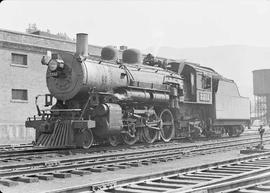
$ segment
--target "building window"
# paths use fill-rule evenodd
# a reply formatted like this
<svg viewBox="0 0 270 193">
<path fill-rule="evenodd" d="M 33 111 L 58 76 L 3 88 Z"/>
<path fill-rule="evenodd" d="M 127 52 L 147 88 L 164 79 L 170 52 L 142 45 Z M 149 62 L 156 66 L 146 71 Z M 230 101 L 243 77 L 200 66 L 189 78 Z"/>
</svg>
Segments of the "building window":
<svg viewBox="0 0 270 193">
<path fill-rule="evenodd" d="M 28 93 L 26 89 L 12 89 L 12 101 L 27 101 L 28 99 Z"/>
<path fill-rule="evenodd" d="M 26 66 L 27 64 L 27 55 L 13 53 L 11 54 L 12 56 L 12 64 L 17 65 L 21 65 Z"/>
</svg>

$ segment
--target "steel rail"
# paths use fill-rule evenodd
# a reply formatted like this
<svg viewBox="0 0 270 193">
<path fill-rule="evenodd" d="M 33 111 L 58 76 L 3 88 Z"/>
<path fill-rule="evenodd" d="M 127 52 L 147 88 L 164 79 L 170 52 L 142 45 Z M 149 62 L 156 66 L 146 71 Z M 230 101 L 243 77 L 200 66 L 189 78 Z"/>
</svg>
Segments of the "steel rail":
<svg viewBox="0 0 270 193">
<path fill-rule="evenodd" d="M 100 150 L 100 148 L 95 148 L 88 150 L 84 150 L 72 148 L 51 148 L 47 149 L 43 148 L 32 150 L 34 151 L 28 150 L 27 152 L 9 153 L 5 154 L 5 153 L 0 154 L 0 163 L 6 163 L 14 161 L 18 163 L 19 162 L 23 160 L 28 160 L 28 161 L 36 159 L 38 160 L 43 159 L 54 156 L 55 157 L 63 157 L 64 155 L 73 154 L 78 154 L 85 153 L 83 154 L 110 153 L 124 152 L 137 151 L 141 151 L 141 149 L 143 149 L 158 148 L 158 149 L 171 147 L 175 146 L 178 150 L 179 148 L 179 144 L 182 145 L 182 143 L 177 143 L 173 142 L 175 143 L 168 143 L 152 144 L 146 145 L 146 144 L 128 147 L 122 147 L 124 146 L 116 147 L 108 147 L 104 149 Z M 198 145 L 197 144 L 193 145 L 184 146 L 183 145 L 182 150 L 195 148 L 202 147 L 214 146 L 219 144 L 223 144 L 235 142 L 239 142 L 249 140 L 256 140 L 259 138 L 257 137 L 247 137 L 249 138 L 233 139 L 229 138 L 229 140 L 226 140 L 222 139 L 221 141 L 215 142 L 207 141 L 207 143 Z M 265 137 L 266 141 L 270 136 L 270 135 L 269 135 Z"/>
<path fill-rule="evenodd" d="M 215 185 L 205 186 L 207 187 L 198 188 L 190 190 L 182 191 L 180 192 L 187 193 L 196 193 L 200 192 L 219 193 L 219 192 L 226 193 L 232 193 L 230 192 L 238 193 L 242 193 L 246 192 L 252 193 L 250 192 L 257 193 L 262 192 L 266 193 L 270 192 L 270 186 L 269 188 L 270 180 L 270 173 L 269 175 L 270 168 L 268 167 L 267 169 L 263 169 L 263 171 L 257 172 L 259 171 L 254 171 L 244 175 L 239 179 L 235 179 L 235 177 L 234 177 L 227 182 L 222 183 L 222 182 L 219 183 Z M 167 193 L 177 193 L 180 191 L 176 190 L 174 191 L 170 191 Z M 264 187 L 264 186 L 268 186 L 269 187 Z"/>
<path fill-rule="evenodd" d="M 238 189 L 242 186 L 253 185 L 259 182 L 264 182 L 270 180 L 270 154 L 268 153 L 263 156 L 253 157 L 246 160 L 238 161 L 234 163 L 223 164 L 219 164 L 216 166 L 209 166 L 203 169 L 199 169 L 176 175 L 166 176 L 159 178 L 148 180 L 134 184 L 130 184 L 123 186 L 117 187 L 105 192 L 112 192 L 116 193 L 121 192 L 129 193 L 136 192 L 144 192 L 152 190 L 154 191 L 170 193 L 179 193 L 177 192 L 186 193 L 214 193 L 227 191 L 232 192 Z M 199 183 L 198 180 L 202 180 Z"/>
<path fill-rule="evenodd" d="M 87 184 L 64 188 L 54 190 L 49 192 L 54 193 L 74 192 L 72 193 L 89 192 L 96 192 L 94 191 L 121 193 L 119 192 L 132 193 L 148 193 L 159 192 L 174 193 L 178 192 L 185 193 L 199 193 L 230 192 L 234 192 L 239 186 L 240 183 L 243 188 L 254 187 L 254 183 L 263 182 L 266 180 L 270 180 L 270 153 L 266 153 L 262 154 L 258 154 L 246 156 L 241 158 L 237 158 L 224 161 L 207 164 L 183 169 L 175 169 L 148 175 L 138 175 L 137 177 L 127 178 L 109 181 L 105 181 L 93 184 Z"/>
<path fill-rule="evenodd" d="M 63 159 L 63 155 L 61 155 L 59 160 L 58 158 L 57 161 L 62 163 L 78 161 L 82 161 L 92 159 L 101 159 L 120 156 L 133 156 L 150 153 L 152 154 L 164 151 L 175 151 L 183 153 L 190 153 L 214 150 L 218 148 L 224 148 L 224 147 L 228 148 L 237 146 L 243 141 L 242 145 L 249 145 L 259 143 L 258 138 L 253 138 L 251 139 L 247 139 L 235 140 L 220 142 L 206 144 L 200 145 L 194 145 L 190 146 L 180 147 L 179 144 L 171 147 L 171 146 L 155 149 L 150 149 L 152 148 L 147 149 L 143 148 L 144 149 L 139 149 L 128 151 L 119 150 L 119 151 L 111 153 L 111 152 L 107 153 L 107 154 L 102 151 L 102 154 L 98 154 L 96 155 L 92 153 L 94 152 L 90 152 L 87 154 L 74 154 L 75 156 L 64 158 Z M 27 167 L 30 165 L 38 166 L 39 165 L 46 165 L 47 161 L 36 161 L 38 162 L 32 161 L 34 162 L 26 163 L 22 163 L 14 162 L 10 164 L 8 163 L 1 166 L 0 164 L 0 169 L 11 168 Z M 270 141 L 270 137 L 266 139 L 265 138 L 264 142 L 268 142 Z"/>
<path fill-rule="evenodd" d="M 244 145 L 249 147 L 251 144 L 258 143 L 258 141 L 254 141 L 252 142 L 239 143 L 231 144 L 227 144 L 223 146 L 212 147 L 206 148 L 201 148 L 184 152 L 179 147 L 177 148 L 157 150 L 149 150 L 142 152 L 136 152 L 126 153 L 126 152 L 110 155 L 86 156 L 73 158 L 69 158 L 51 161 L 47 161 L 39 162 L 9 165 L 1 166 L 0 169 L 0 183 L 9 185 L 12 184 L 9 180 L 18 181 L 32 180 L 36 181 L 43 178 L 45 174 L 46 176 L 50 175 L 56 177 L 61 174 L 61 176 L 70 176 L 70 172 L 76 174 L 75 170 L 79 170 L 80 175 L 84 172 L 99 172 L 103 171 L 112 170 L 134 166 L 136 167 L 142 165 L 149 165 L 149 164 L 178 159 L 188 156 L 192 156 L 197 155 L 203 152 L 203 154 L 209 153 L 213 153 L 216 148 L 216 150 L 227 148 L 231 149 L 232 147 L 239 148 Z"/>
<path fill-rule="evenodd" d="M 34 151 L 37 152 L 42 152 L 58 150 L 64 149 L 62 150 L 77 149 L 75 148 L 68 147 L 66 148 L 56 147 L 52 147 L 50 148 L 33 146 L 32 144 L 19 144 L 17 145 L 0 145 L 0 151 L 1 155 L 15 154 L 18 153 L 22 154 L 23 153 L 29 153 Z M 243 134 L 239 137 L 252 136 L 258 136 L 258 134 L 256 133 L 244 133 L 246 134 Z M 148 144 L 154 146 L 156 145 L 158 146 L 161 145 L 166 145 L 166 144 L 166 143 L 161 142 L 157 142 L 153 144 Z M 120 148 L 125 147 L 130 148 L 139 146 L 143 146 L 140 144 L 136 144 L 132 146 L 131 147 L 122 145 L 120 145 Z M 220 140 L 234 139 L 236 137 L 223 137 L 221 138 L 218 139 Z M 98 149 L 99 146 L 104 146 L 102 145 L 97 145 L 93 147 L 89 150 L 93 150 Z M 178 139 L 173 139 L 172 142 L 168 143 L 167 144 L 175 143 L 175 141 L 179 141 L 180 139 L 176 138 Z M 114 148 L 110 146 L 106 146 L 106 148 L 111 149 L 109 148 L 113 149 Z M 270 135 L 270 132 L 268 135 L 268 133 L 264 136 Z M 201 138 L 197 139 L 200 140 L 201 140 Z M 207 141 L 211 141 L 211 138 L 210 140 Z"/>
</svg>

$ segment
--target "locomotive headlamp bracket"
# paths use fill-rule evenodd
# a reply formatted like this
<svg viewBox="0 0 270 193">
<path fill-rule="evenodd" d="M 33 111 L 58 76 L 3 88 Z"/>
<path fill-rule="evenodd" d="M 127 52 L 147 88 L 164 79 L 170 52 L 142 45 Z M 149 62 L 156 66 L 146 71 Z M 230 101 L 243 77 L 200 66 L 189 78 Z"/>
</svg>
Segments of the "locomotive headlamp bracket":
<svg viewBox="0 0 270 193">
<path fill-rule="evenodd" d="M 43 56 L 41 61 L 42 65 L 48 65 L 52 57 L 51 52 L 49 51 L 47 51 L 47 55 Z"/>
</svg>

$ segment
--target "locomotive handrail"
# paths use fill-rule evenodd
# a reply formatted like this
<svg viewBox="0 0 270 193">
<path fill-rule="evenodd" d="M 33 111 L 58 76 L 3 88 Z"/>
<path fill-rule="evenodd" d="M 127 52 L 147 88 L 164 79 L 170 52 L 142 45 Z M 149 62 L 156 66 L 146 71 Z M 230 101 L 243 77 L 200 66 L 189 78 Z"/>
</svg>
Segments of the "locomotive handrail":
<svg viewBox="0 0 270 193">
<path fill-rule="evenodd" d="M 127 81 L 134 80 L 135 80 L 132 74 L 125 64 L 120 64 L 119 67 L 120 68 L 124 69 L 125 73 L 126 71 L 127 76 L 130 80 Z"/>
<path fill-rule="evenodd" d="M 44 112 L 49 112 L 47 111 L 54 112 L 73 112 L 71 111 L 79 112 L 83 110 L 81 109 L 43 109 L 39 111 Z M 40 114 L 39 116 L 41 116 Z"/>
<path fill-rule="evenodd" d="M 130 88 L 140 90 L 147 90 L 156 91 L 168 93 L 171 91 L 159 89 L 153 88 L 146 88 L 134 86 L 127 86 L 123 88 Z"/>
<path fill-rule="evenodd" d="M 91 92 L 92 94 L 95 90 L 94 88 L 93 90 L 89 92 L 89 96 L 87 101 L 83 109 L 79 118 L 79 120 L 82 120 L 85 112 L 88 106 L 88 104 L 89 104 L 92 97 Z"/>
<path fill-rule="evenodd" d="M 57 112 L 61 111 L 62 112 L 64 112 L 77 111 L 78 112 L 83 110 L 81 109 L 46 109 L 45 111 Z"/>
</svg>

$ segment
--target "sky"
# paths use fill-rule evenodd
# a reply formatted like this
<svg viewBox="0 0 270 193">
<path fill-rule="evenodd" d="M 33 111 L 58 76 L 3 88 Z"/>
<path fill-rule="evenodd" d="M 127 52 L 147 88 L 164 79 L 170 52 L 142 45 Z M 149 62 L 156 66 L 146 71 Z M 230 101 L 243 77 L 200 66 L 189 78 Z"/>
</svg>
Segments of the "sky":
<svg viewBox="0 0 270 193">
<path fill-rule="evenodd" d="M 89 44 L 101 46 L 111 45 L 118 46 L 125 45 L 131 48 L 138 48 L 146 53 L 150 52 L 156 55 L 160 47 L 191 48 L 231 45 L 243 45 L 259 47 L 266 47 L 270 48 L 270 0 L 87 0 L 60 0 L 56 1 L 50 0 L 4 0 L 0 5 L 0 28 L 17 31 L 24 32 L 29 24 L 36 24 L 39 29 L 45 31 L 49 29 L 51 33 L 67 33 L 71 38 L 75 38 L 77 33 L 81 32 L 89 34 L 88 40 Z M 244 94 L 252 95 L 252 70 L 249 70 L 246 74 L 242 73 L 240 78 L 238 72 L 229 72 L 225 75 L 237 81 L 242 89 Z M 256 62 L 253 64 L 248 64 L 250 69 L 258 69 Z M 268 62 L 263 62 L 263 67 L 268 69 Z M 219 66 L 215 66 L 214 69 L 219 69 Z M 222 69 L 219 73 L 223 74 Z M 246 89 L 243 87 L 250 87 Z"/>
<path fill-rule="evenodd" d="M 235 45 L 270 46 L 270 0 L 160 0 L 98 0 L 84 0 L 70 1 L 60 0 L 56 1 L 50 0 L 35 0 L 30 1 L 24 0 L 5 0 L 0 5 L 0 28 L 8 29 L 18 31 L 25 31 L 29 24 L 36 23 L 41 30 L 49 29 L 52 33 L 63 32 L 74 38 L 77 32 L 84 32 L 89 34 L 89 43 L 102 46 L 109 45 L 126 45 L 144 50 L 151 48 L 153 52 L 161 46 L 166 46 L 179 48 L 192 47 L 199 47 L 221 45 Z"/>
</svg>

